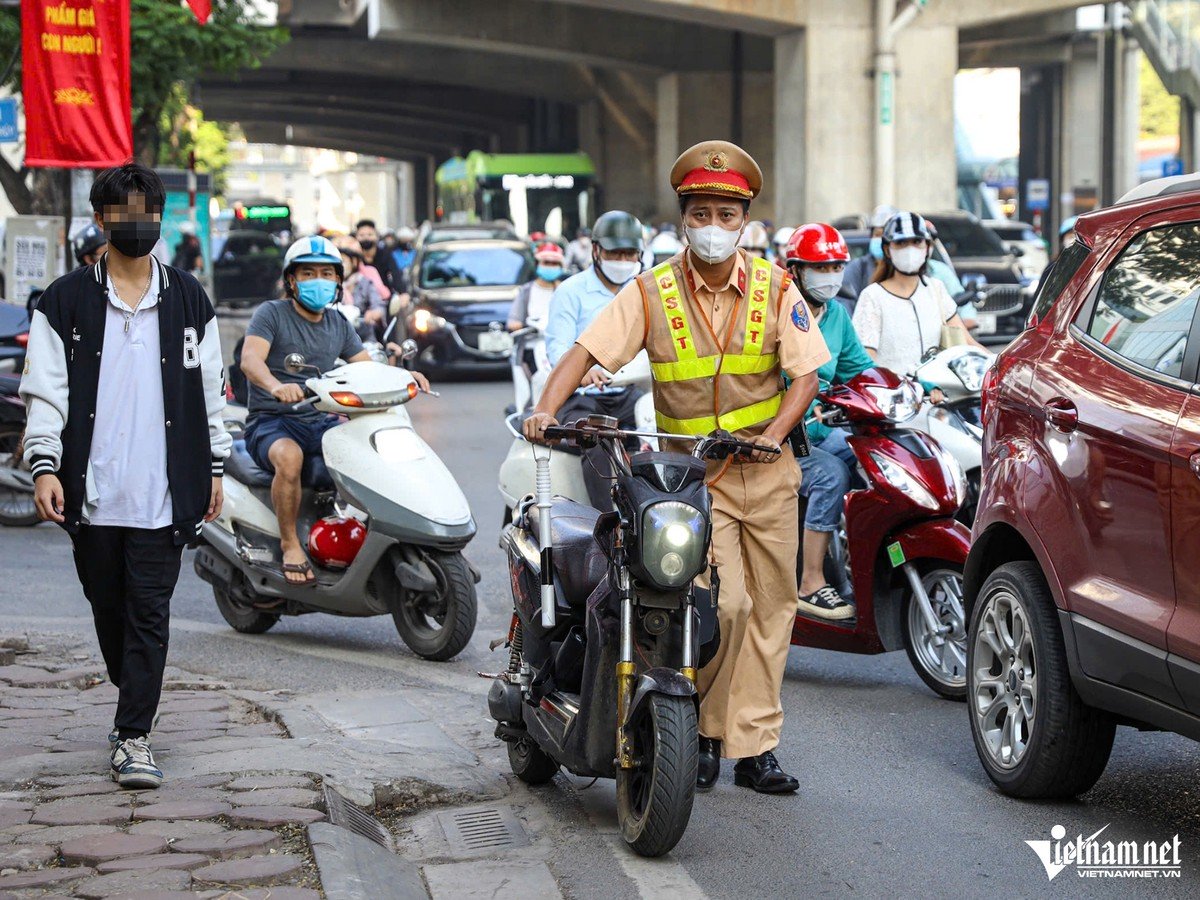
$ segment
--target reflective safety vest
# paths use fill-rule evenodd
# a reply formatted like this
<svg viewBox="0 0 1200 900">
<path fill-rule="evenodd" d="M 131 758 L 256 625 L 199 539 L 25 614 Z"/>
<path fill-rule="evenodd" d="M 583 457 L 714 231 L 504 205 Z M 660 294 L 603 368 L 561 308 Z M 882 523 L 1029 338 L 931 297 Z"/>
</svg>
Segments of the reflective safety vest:
<svg viewBox="0 0 1200 900">
<path fill-rule="evenodd" d="M 657 421 L 660 431 L 686 435 L 705 435 L 721 427 L 740 437 L 758 436 L 777 415 L 783 396 L 783 383 L 776 353 L 779 303 L 787 275 L 767 260 L 746 258 L 747 288 L 721 326 L 722 334 L 715 333 L 707 311 L 701 308 L 688 289 L 681 254 L 638 277 L 646 307 L 648 327 L 645 344 L 651 363 Z"/>
</svg>

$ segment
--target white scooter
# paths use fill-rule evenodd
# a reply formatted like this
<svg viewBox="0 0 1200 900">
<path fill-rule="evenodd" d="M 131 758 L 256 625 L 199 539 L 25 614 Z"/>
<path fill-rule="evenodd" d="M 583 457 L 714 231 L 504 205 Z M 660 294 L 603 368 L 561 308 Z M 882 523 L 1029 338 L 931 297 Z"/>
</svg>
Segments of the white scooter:
<svg viewBox="0 0 1200 900">
<path fill-rule="evenodd" d="M 433 660 L 450 660 L 466 646 L 476 625 L 478 574 L 461 552 L 477 532 L 468 503 L 452 474 L 416 432 L 404 405 L 421 392 L 409 371 L 372 361 L 345 364 L 322 375 L 295 353 L 285 360 L 289 373 L 315 372 L 307 381 L 308 403 L 323 412 L 347 416 L 349 420 L 325 432 L 322 442 L 323 457 L 306 460 L 298 525 L 302 537 L 322 522 L 335 536 L 333 554 L 323 560 L 311 552 L 317 582 L 307 585 L 288 582 L 282 572 L 278 525 L 271 501 L 272 474 L 257 467 L 239 438 L 225 468 L 225 503 L 220 517 L 202 528 L 195 560 L 197 574 L 212 585 L 217 606 L 228 623 L 239 632 L 255 634 L 269 630 L 281 616 L 320 612 L 345 616 L 391 615 L 402 639 L 418 656 Z M 415 355 L 415 345 L 405 348 L 405 361 Z"/>
<path fill-rule="evenodd" d="M 499 489 L 505 504 L 503 523 L 507 524 L 513 520 L 513 512 L 522 498 L 535 492 L 536 482 L 536 467 L 532 445 L 523 438 L 520 426 L 529 413 L 519 411 L 506 417 L 506 424 L 514 440 L 499 472 Z M 657 431 L 651 384 L 651 372 L 648 355 L 643 351 L 629 363 L 615 373 L 610 373 L 612 387 L 638 387 L 646 392 L 638 401 L 635 408 L 636 431 L 650 433 Z M 551 455 L 551 475 L 556 494 L 588 505 L 588 496 L 583 474 L 583 461 L 580 456 L 555 449 Z M 537 403 L 544 382 L 535 385 L 537 392 L 532 402 Z M 658 449 L 657 440 L 649 437 L 647 443 L 651 449 Z"/>
<path fill-rule="evenodd" d="M 980 417 L 983 376 L 995 360 L 995 355 L 972 345 L 962 345 L 931 353 L 914 375 L 919 381 L 933 384 L 942 390 L 946 398 L 939 406 L 926 402 L 908 426 L 930 435 L 960 463 L 967 479 L 967 496 L 956 518 L 970 527 L 974 521 L 980 490 L 983 428 Z"/>
</svg>

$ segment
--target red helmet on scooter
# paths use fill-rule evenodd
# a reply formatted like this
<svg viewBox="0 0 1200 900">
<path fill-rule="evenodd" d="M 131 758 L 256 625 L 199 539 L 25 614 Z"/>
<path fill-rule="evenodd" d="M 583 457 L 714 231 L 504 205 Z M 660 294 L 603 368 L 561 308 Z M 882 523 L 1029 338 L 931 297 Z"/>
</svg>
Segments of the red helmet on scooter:
<svg viewBox="0 0 1200 900">
<path fill-rule="evenodd" d="M 841 233 L 830 225 L 819 223 L 809 223 L 797 228 L 788 242 L 785 251 L 785 261 L 788 266 L 794 263 L 809 264 L 848 263 L 850 259 L 848 247 Z"/>
<path fill-rule="evenodd" d="M 356 557 L 366 539 L 366 529 L 363 523 L 357 519 L 332 516 L 316 521 L 310 531 L 308 541 L 308 550 L 311 557 L 318 565 L 329 568 L 342 569 L 349 567 Z"/>
</svg>

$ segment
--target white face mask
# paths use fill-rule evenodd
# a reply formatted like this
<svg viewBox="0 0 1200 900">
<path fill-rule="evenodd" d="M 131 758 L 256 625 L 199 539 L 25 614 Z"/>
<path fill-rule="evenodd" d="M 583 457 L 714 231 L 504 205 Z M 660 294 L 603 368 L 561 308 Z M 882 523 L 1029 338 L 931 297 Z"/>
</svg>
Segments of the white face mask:
<svg viewBox="0 0 1200 900">
<path fill-rule="evenodd" d="M 806 268 L 802 273 L 802 288 L 806 297 L 819 304 L 824 304 L 837 295 L 843 282 L 843 272 L 825 273 L 819 273 Z"/>
<path fill-rule="evenodd" d="M 729 231 L 716 224 L 700 228 L 684 227 L 691 250 L 699 259 L 709 264 L 718 264 L 728 259 L 735 252 L 742 231 Z"/>
<path fill-rule="evenodd" d="M 895 249 L 891 251 L 891 258 L 893 266 L 901 273 L 909 275 L 917 275 L 927 258 L 927 248 L 922 246 L 914 246 Z"/>
<path fill-rule="evenodd" d="M 623 286 L 641 272 L 641 261 L 631 261 L 609 260 L 599 259 L 600 271 L 608 281 L 618 286 Z"/>
</svg>

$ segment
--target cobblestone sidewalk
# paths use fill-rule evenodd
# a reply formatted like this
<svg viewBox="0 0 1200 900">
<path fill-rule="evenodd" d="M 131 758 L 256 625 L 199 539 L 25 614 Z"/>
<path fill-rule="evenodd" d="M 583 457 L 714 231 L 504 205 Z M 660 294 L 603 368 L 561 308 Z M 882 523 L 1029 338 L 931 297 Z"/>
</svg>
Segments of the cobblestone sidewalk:
<svg viewBox="0 0 1200 900">
<path fill-rule="evenodd" d="M 22 639 L 0 639 L 0 900 L 12 897 L 198 897 L 246 900 L 315 900 L 321 896 L 318 873 L 303 829 L 325 818 L 317 768 L 302 763 L 287 732 L 227 685 L 170 669 L 152 747 L 167 779 L 158 791 L 121 791 L 109 776 L 107 735 L 115 712 L 116 690 L 93 664 L 63 670 L 63 650 L 39 639 L 39 648 L 30 651 Z"/>
</svg>

